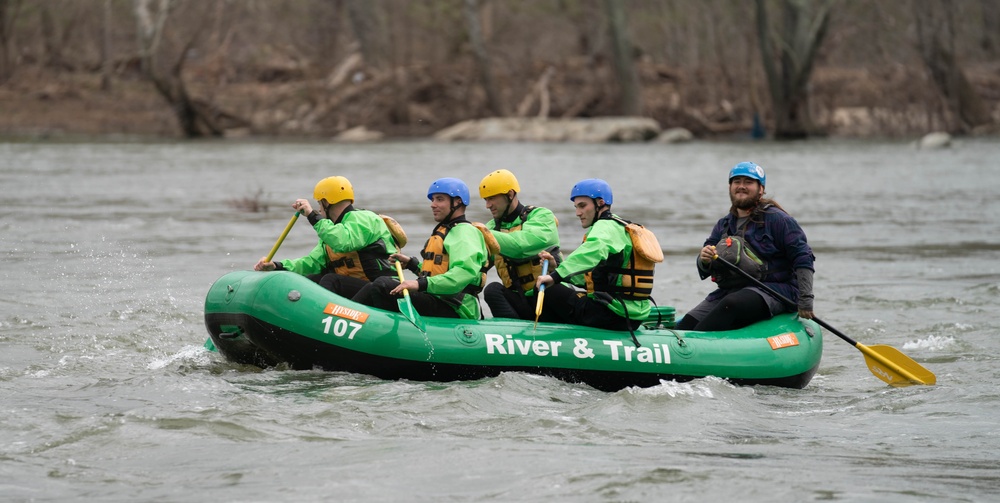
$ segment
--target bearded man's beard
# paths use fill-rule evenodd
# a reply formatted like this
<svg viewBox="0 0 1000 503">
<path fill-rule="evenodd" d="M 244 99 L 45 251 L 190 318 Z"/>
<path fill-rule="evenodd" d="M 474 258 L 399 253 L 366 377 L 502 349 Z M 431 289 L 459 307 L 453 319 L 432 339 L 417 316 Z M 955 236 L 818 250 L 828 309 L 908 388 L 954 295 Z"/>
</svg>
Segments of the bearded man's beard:
<svg viewBox="0 0 1000 503">
<path fill-rule="evenodd" d="M 730 195 L 731 202 L 734 208 L 742 210 L 749 210 L 755 208 L 758 204 L 762 196 L 761 194 L 731 194 Z"/>
</svg>

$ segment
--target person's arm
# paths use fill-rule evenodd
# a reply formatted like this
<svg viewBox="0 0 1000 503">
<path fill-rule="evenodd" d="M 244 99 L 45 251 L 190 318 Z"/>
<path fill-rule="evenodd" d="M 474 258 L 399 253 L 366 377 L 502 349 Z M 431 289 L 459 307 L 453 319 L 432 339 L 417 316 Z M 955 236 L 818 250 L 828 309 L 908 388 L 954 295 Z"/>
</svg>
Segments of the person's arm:
<svg viewBox="0 0 1000 503">
<path fill-rule="evenodd" d="M 527 221 L 523 223 L 520 231 L 507 233 L 496 231 L 492 233 L 499 244 L 502 255 L 520 259 L 532 257 L 543 251 L 559 244 L 558 230 L 554 214 L 546 208 L 539 207 L 534 209 L 529 215 Z"/>
<path fill-rule="evenodd" d="M 800 318 L 812 319 L 814 315 L 813 312 L 813 303 L 814 299 L 813 288 L 813 279 L 814 271 L 806 268 L 797 268 L 795 272 L 799 290 L 797 306 Z"/>
<path fill-rule="evenodd" d="M 360 250 L 381 239 L 386 240 L 382 232 L 385 225 L 375 214 L 361 210 L 356 210 L 347 213 L 340 223 L 335 223 L 328 219 L 319 220 L 313 227 L 323 243 L 330 247 L 335 253 L 346 253 Z M 386 245 L 391 247 L 391 235 Z M 388 234 L 387 228 L 384 234 Z"/>
<path fill-rule="evenodd" d="M 725 217 L 718 221 L 711 231 L 710 235 L 705 241 L 696 259 L 696 263 L 700 279 L 703 280 L 711 276 L 711 260 L 705 261 L 706 255 L 711 255 L 708 259 L 714 259 L 715 253 L 715 246 L 721 239 L 723 231 L 726 227 L 728 219 Z"/>
<path fill-rule="evenodd" d="M 598 220 L 588 231 L 584 242 L 568 256 L 562 262 L 551 275 L 555 283 L 567 281 L 577 285 L 585 285 L 583 274 L 592 270 L 611 255 L 623 251 L 625 244 L 621 235 L 625 232 L 616 233 L 621 225 L 609 220 Z"/>
<path fill-rule="evenodd" d="M 286 259 L 275 263 L 277 270 L 286 270 L 303 275 L 317 274 L 323 270 L 327 263 L 327 258 L 325 249 L 322 242 L 319 242 L 308 255 L 295 259 Z"/>
<path fill-rule="evenodd" d="M 793 217 L 784 215 L 780 222 L 783 248 L 795 276 L 798 287 L 798 294 L 797 305 L 800 317 L 808 319 L 813 318 L 813 303 L 814 299 L 813 288 L 814 264 L 815 257 L 807 241 L 805 233 Z"/>
</svg>

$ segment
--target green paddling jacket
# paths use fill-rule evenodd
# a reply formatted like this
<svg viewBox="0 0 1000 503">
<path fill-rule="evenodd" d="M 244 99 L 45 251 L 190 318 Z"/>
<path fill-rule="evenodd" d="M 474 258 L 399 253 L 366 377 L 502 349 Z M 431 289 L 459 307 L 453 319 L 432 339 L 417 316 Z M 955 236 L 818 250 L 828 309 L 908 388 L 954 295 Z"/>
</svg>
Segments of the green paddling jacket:
<svg viewBox="0 0 1000 503">
<path fill-rule="evenodd" d="M 486 225 L 499 244 L 500 253 L 493 257 L 498 273 L 507 288 L 518 288 L 527 295 L 533 295 L 535 280 L 540 274 L 541 267 L 538 255 L 542 250 L 547 250 L 554 255 L 558 255 L 560 243 L 556 217 L 549 209 L 540 207 L 528 207 L 520 204 L 503 222 L 493 218 Z M 556 264 L 549 264 L 550 268 L 554 268 Z"/>
<path fill-rule="evenodd" d="M 420 255 L 426 257 L 440 254 L 440 250 L 434 249 L 441 246 L 444 256 L 440 264 L 436 258 L 421 267 L 418 257 L 412 257 L 406 267 L 412 271 L 421 271 L 418 279 L 419 291 L 440 297 L 452 306 L 461 318 L 479 320 L 481 316 L 478 294 L 484 286 L 486 265 L 488 258 L 484 236 L 481 231 L 471 224 L 462 216 L 446 224 L 438 224 Z M 443 245 L 439 245 L 439 236 L 444 231 Z M 444 259 L 448 269 L 444 270 Z"/>
<path fill-rule="evenodd" d="M 616 222 L 610 212 L 606 212 L 587 229 L 582 245 L 567 256 L 552 275 L 555 282 L 568 281 L 575 285 L 587 288 L 589 297 L 602 302 L 607 301 L 609 295 L 614 298 L 606 306 L 615 314 L 624 318 L 627 307 L 629 320 L 643 320 L 650 314 L 651 304 L 648 299 L 636 300 L 622 299 L 610 292 L 602 292 L 601 283 L 622 287 L 622 276 L 618 272 L 625 264 L 629 264 L 633 251 L 632 241 L 622 224 Z M 607 278 L 606 283 L 600 278 Z"/>
<path fill-rule="evenodd" d="M 388 255 L 398 252 L 394 240 L 381 216 L 369 210 L 356 209 L 349 205 L 335 222 L 325 218 L 319 219 L 313 226 L 319 237 L 319 241 L 315 248 L 306 256 L 296 259 L 287 259 L 280 262 L 283 269 L 305 275 L 333 272 L 342 273 L 352 270 L 358 274 L 345 274 L 357 277 L 361 273 L 369 282 L 380 276 L 395 276 L 395 269 L 388 261 Z M 340 255 L 357 252 L 360 260 L 345 263 Z"/>
</svg>

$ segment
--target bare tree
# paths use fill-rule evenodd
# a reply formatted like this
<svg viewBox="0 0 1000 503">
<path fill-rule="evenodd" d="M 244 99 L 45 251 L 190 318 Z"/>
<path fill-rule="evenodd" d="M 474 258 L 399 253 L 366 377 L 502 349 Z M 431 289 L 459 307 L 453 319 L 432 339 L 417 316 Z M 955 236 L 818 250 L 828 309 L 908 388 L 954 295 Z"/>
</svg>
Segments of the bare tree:
<svg viewBox="0 0 1000 503">
<path fill-rule="evenodd" d="M 970 133 L 976 128 L 992 123 L 990 114 L 980 98 L 967 79 L 955 55 L 955 30 L 952 6 L 947 0 L 921 0 L 912 2 L 915 16 L 917 40 L 917 46 L 923 61 L 946 105 L 947 115 L 946 121 L 950 123 L 949 130 L 955 133 Z"/>
<path fill-rule="evenodd" d="M 639 116 L 642 111 L 639 82 L 633 61 L 633 50 L 627 28 L 627 21 L 624 6 L 621 0 L 604 0 L 605 10 L 608 20 L 611 48 L 619 90 L 619 102 L 621 113 L 627 116 Z"/>
<path fill-rule="evenodd" d="M 348 15 L 353 32 L 359 44 L 361 53 L 367 65 L 373 68 L 380 68 L 384 65 L 386 58 L 387 34 L 383 17 L 376 11 L 377 3 L 370 0 L 347 0 Z"/>
<path fill-rule="evenodd" d="M 174 5 L 171 0 L 134 0 L 135 14 L 138 27 L 140 62 L 143 75 L 154 84 L 155 88 L 171 107 L 185 136 L 191 138 L 207 136 L 222 136 L 222 130 L 211 117 L 206 106 L 196 104 L 189 94 L 182 78 L 183 62 L 202 28 L 197 28 L 193 35 L 181 50 L 169 72 L 161 72 L 158 67 L 161 45 L 167 20 Z M 202 16 L 202 22 L 207 22 L 207 16 Z"/>
<path fill-rule="evenodd" d="M 490 60 L 483 37 L 480 21 L 480 5 L 479 0 L 464 0 L 464 12 L 467 24 L 469 40 L 476 63 L 477 72 L 487 98 L 487 105 L 493 115 L 498 116 L 506 115 L 495 83 Z"/>
<path fill-rule="evenodd" d="M 111 88 L 112 58 L 112 0 L 104 0 L 103 5 L 103 11 L 101 27 L 101 89 L 108 92 Z"/>
<path fill-rule="evenodd" d="M 980 45 L 985 52 L 991 56 L 995 55 L 1000 49 L 998 46 L 998 37 L 1000 37 L 1000 5 L 994 0 L 980 0 L 983 29 L 980 41 Z"/>
<path fill-rule="evenodd" d="M 11 58 L 11 50 L 14 26 L 20 12 L 22 0 L 0 0 L 0 83 L 4 82 L 12 75 L 14 68 L 14 63 Z"/>
<path fill-rule="evenodd" d="M 773 27 L 769 16 L 770 8 L 767 0 L 756 0 L 758 36 L 763 66 L 771 99 L 774 122 L 774 138 L 779 139 L 802 138 L 820 133 L 813 124 L 809 111 L 809 96 L 807 88 L 817 51 L 825 36 L 832 7 L 832 0 L 777 0 L 782 21 L 779 27 Z"/>
</svg>

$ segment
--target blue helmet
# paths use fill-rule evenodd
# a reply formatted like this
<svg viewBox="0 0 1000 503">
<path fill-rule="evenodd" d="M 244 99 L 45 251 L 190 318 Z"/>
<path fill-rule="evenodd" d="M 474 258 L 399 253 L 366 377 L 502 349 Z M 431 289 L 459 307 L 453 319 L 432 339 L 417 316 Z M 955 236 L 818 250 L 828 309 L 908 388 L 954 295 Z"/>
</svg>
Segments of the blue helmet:
<svg viewBox="0 0 1000 503">
<path fill-rule="evenodd" d="M 762 167 L 752 162 L 741 162 L 735 166 L 730 170 L 728 179 L 730 183 L 733 178 L 742 176 L 757 180 L 761 186 L 766 186 L 766 176 Z"/>
<path fill-rule="evenodd" d="M 586 196 L 595 199 L 602 198 L 606 205 L 610 206 L 613 201 L 613 194 L 610 186 L 605 180 L 594 178 L 583 180 L 574 185 L 571 191 L 570 201 L 579 196 Z"/>
<path fill-rule="evenodd" d="M 468 187 L 461 179 L 447 177 L 439 179 L 433 182 L 430 186 L 427 193 L 428 199 L 432 199 L 434 194 L 445 194 L 451 197 L 459 197 L 465 206 L 469 206 L 470 196 L 470 192 Z"/>
</svg>

